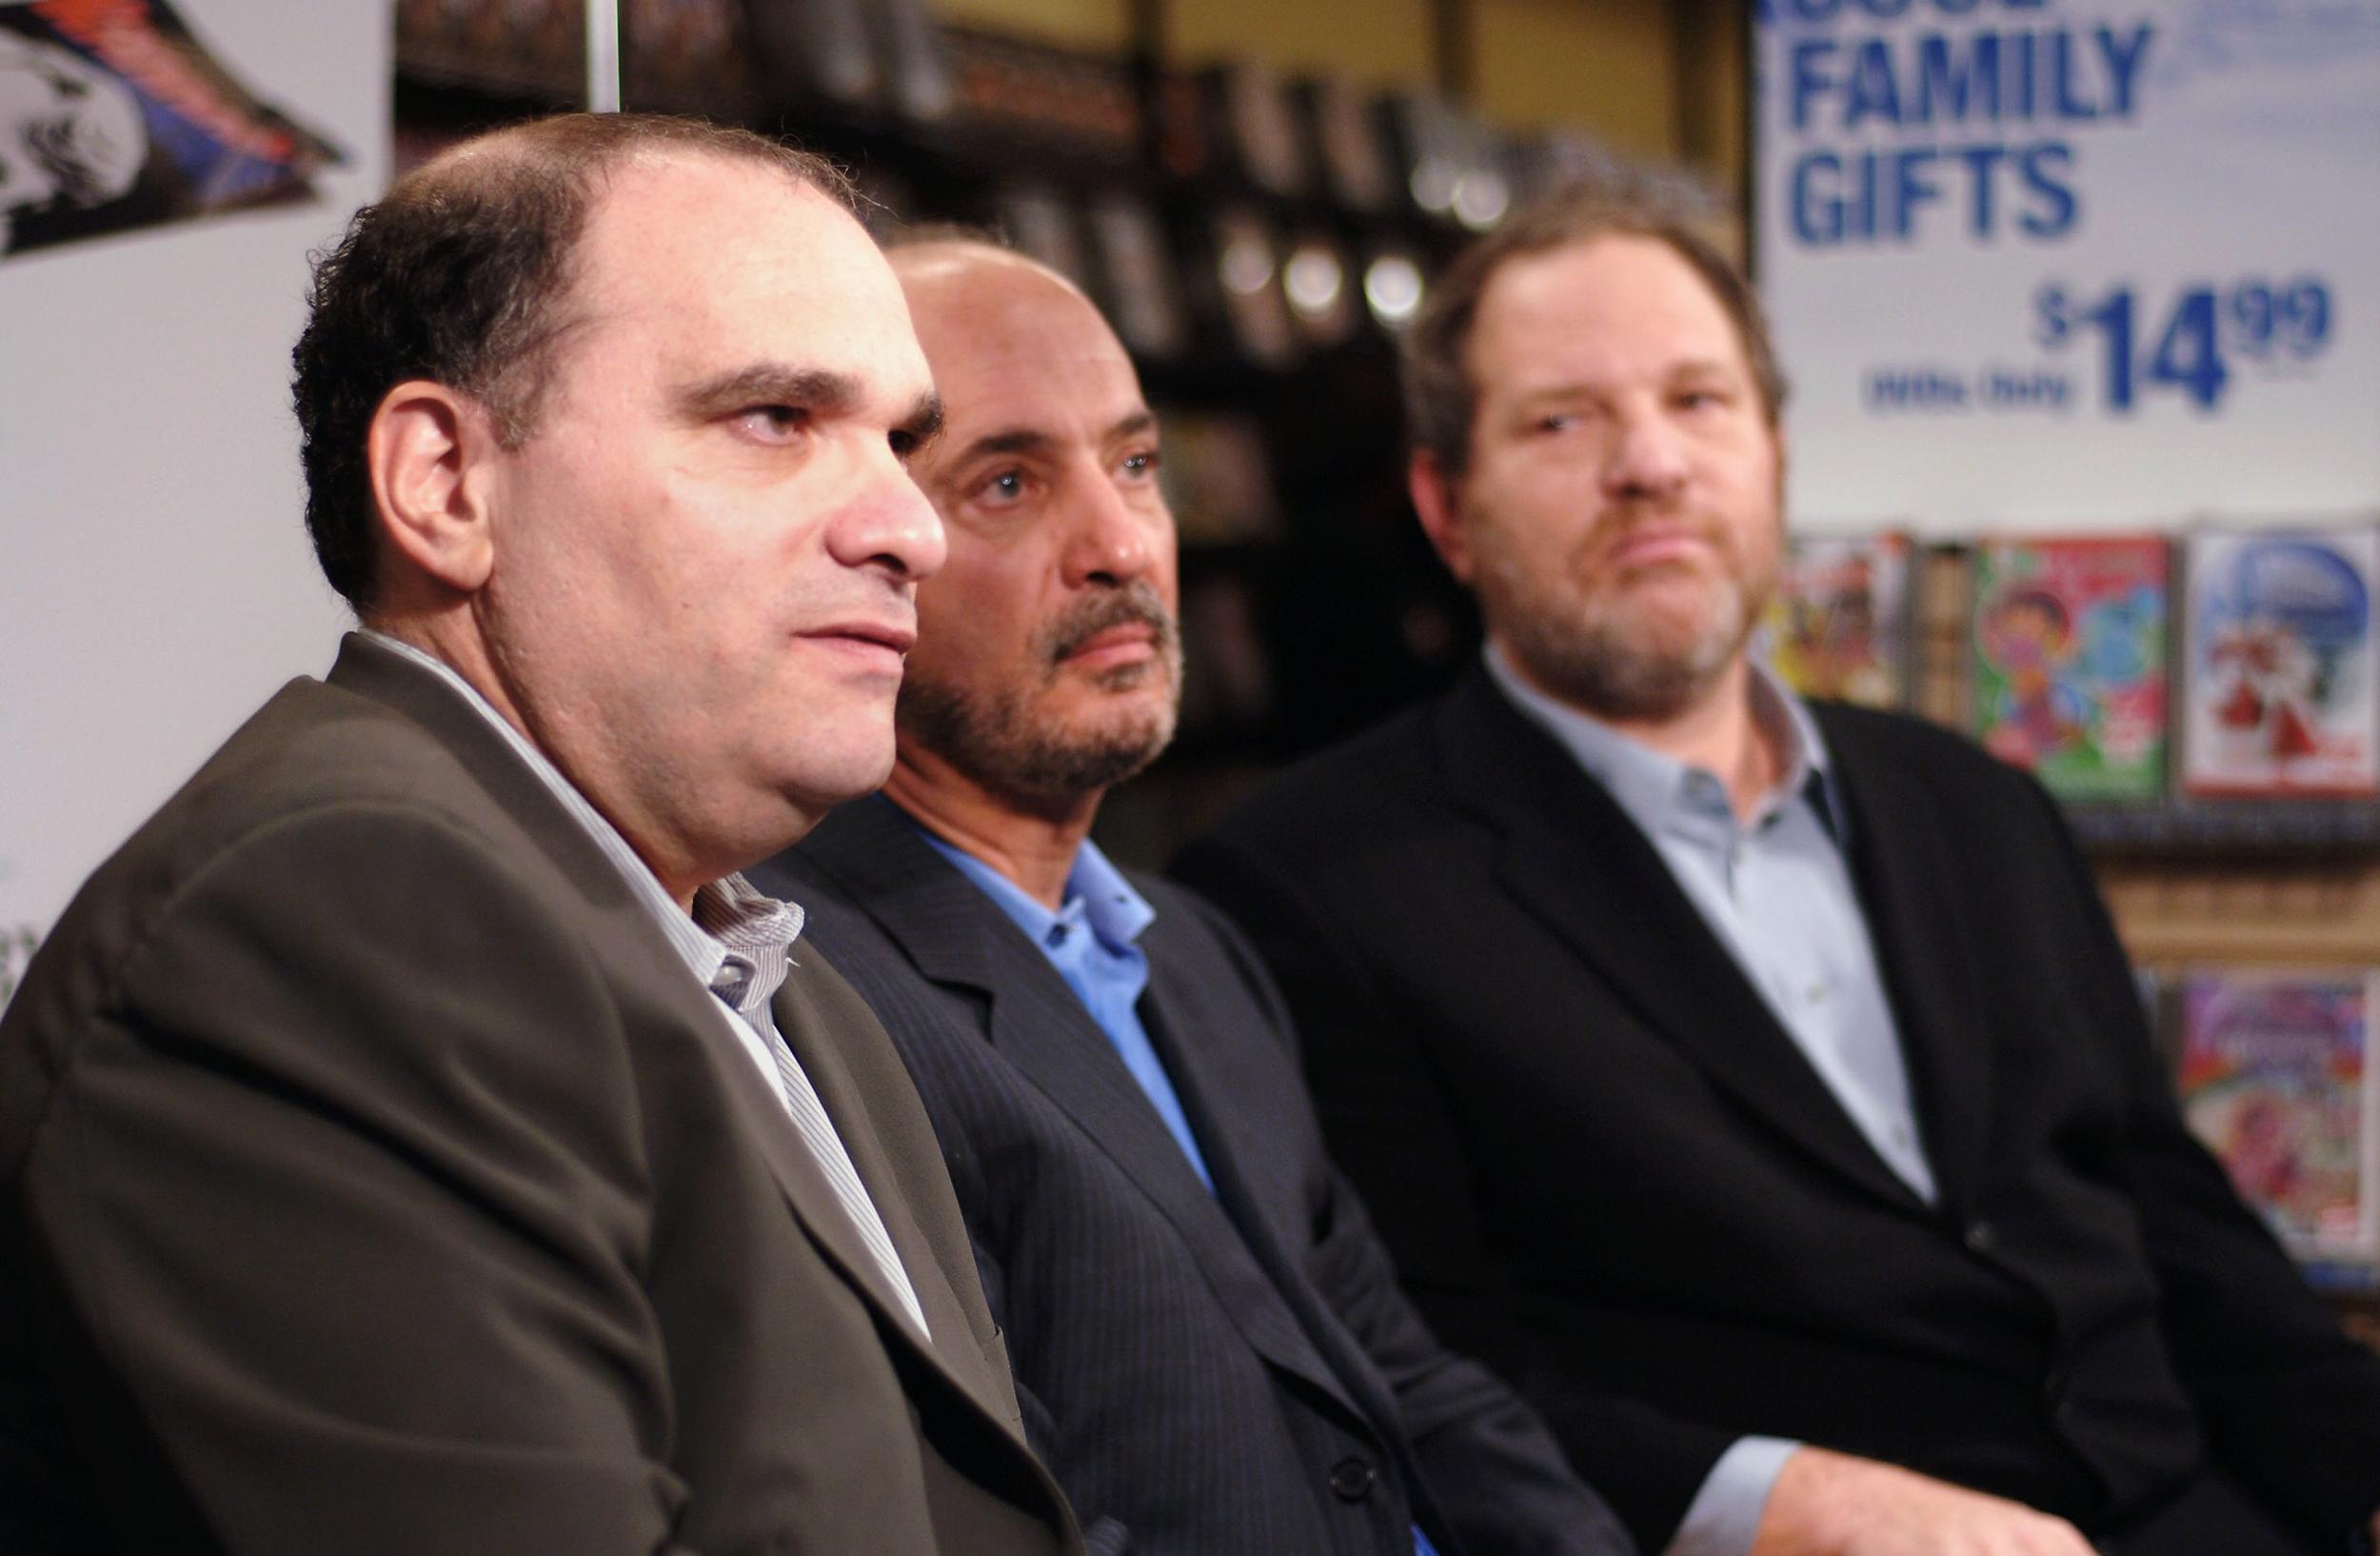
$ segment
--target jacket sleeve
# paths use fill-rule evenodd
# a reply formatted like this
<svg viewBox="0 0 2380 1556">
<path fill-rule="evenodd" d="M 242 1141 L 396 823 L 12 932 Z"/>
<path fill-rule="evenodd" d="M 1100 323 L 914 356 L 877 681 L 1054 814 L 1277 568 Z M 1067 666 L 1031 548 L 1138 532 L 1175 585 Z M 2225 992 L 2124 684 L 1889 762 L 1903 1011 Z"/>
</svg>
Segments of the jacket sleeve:
<svg viewBox="0 0 2380 1556">
<path fill-rule="evenodd" d="M 1539 1358 L 1509 1268 L 1485 1228 L 1466 1151 L 1430 1063 L 1424 1035 L 1384 997 L 1328 914 L 1280 870 L 1240 841 L 1210 835 L 1191 845 L 1173 864 L 1176 876 L 1221 907 L 1259 949 L 1293 1021 L 1330 1147 L 1340 1167 L 1372 1203 L 1393 1203 L 1397 1211 L 1378 1233 L 1349 1190 L 1349 1234 L 1327 1242 L 1328 1255 L 1351 1267 L 1330 1277 L 1360 1313 L 1369 1283 L 1388 1278 L 1369 1262 L 1383 1255 L 1435 1327 L 1435 1340 L 1391 1286 L 1396 1311 L 1366 1314 L 1390 1374 L 1407 1404 L 1407 1424 L 1436 1496 L 1461 1526 L 1463 1497 L 1484 1495 L 1511 1453 L 1537 1463 L 1536 1433 L 1546 1427 L 1567 1462 L 1609 1503 L 1640 1550 L 1662 1550 L 1713 1466 L 1735 1439 L 1734 1431 L 1676 1418 L 1584 1380 Z M 1412 1330 L 1445 1369 L 1408 1377 L 1418 1351 Z M 1500 1377 L 1527 1401 L 1525 1423 L 1489 1396 L 1506 1397 Z M 1474 1432 L 1446 1435 L 1443 1422 L 1471 1417 Z M 1485 1365 L 1456 1361 L 1443 1347 Z"/>
<path fill-rule="evenodd" d="M 1329 1169 L 1306 1261 L 1308 1275 L 1331 1310 L 1359 1343 L 1395 1394 L 1401 1426 L 1418 1463 L 1430 1500 L 1451 1525 L 1470 1556 L 1632 1556 L 1636 1546 L 1601 1496 L 1582 1482 L 1535 1411 L 1487 1367 L 1442 1346 L 1398 1287 L 1395 1267 L 1356 1190 L 1337 1169 Z M 1283 999 L 1249 944 L 1228 921 L 1200 902 L 1209 925 L 1295 1063 L 1297 1040 Z"/>
<path fill-rule="evenodd" d="M 97 1359 L 76 1409 L 106 1419 L 110 1441 L 151 1441 L 171 1483 L 228 1552 L 258 1556 L 668 1552 L 687 1489 L 664 1463 L 673 1404 L 639 1272 L 646 1248 L 641 1145 L 617 1010 L 585 948 L 524 884 L 451 823 L 409 808 L 350 806 L 282 818 L 238 843 L 175 888 L 105 981 L 93 1011 L 57 1045 L 65 1066 L 17 1182 L 17 1199 L 57 1340 Z"/>
<path fill-rule="evenodd" d="M 2262 1222 L 2239 1200 L 2223 1167 L 2188 1129 L 2152 1037 L 2125 953 L 2089 870 L 2051 801 L 2034 786 L 2046 828 L 2078 906 L 2087 971 L 2079 982 L 2096 1028 L 2109 1034 L 2127 1075 L 2130 1107 L 2121 1169 L 2141 1220 L 2147 1253 L 2161 1287 L 2163 1326 L 2176 1369 L 2202 1416 L 2212 1457 L 2316 1533 L 2341 1546 L 2380 1506 L 2380 1357 L 2349 1339 Z"/>
</svg>

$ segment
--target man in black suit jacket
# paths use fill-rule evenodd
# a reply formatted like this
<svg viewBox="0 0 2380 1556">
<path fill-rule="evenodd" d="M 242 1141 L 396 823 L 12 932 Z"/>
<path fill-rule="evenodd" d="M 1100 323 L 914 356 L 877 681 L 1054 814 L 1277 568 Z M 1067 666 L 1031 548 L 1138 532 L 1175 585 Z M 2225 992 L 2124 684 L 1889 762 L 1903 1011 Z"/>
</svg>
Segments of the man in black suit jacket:
<svg viewBox="0 0 2380 1556">
<path fill-rule="evenodd" d="M 2380 1503 L 2380 1364 L 2348 1341 L 2178 1119 L 2112 929 L 2053 807 L 2033 782 L 1914 719 L 1796 703 L 1746 658 L 1781 549 L 1777 375 L 1743 279 L 1690 232 L 1651 213 L 1568 196 L 1515 220 L 1439 278 L 1407 348 L 1415 502 L 1438 551 L 1482 601 L 1487 662 L 1443 698 L 1290 772 L 1244 804 L 1177 863 L 1259 944 L 1296 1011 L 1331 1144 L 1375 1210 L 1410 1290 L 1442 1334 L 1512 1376 L 1650 1549 L 1701 1552 L 2082 1552 L 2084 1532 L 2112 1551 L 2223 1555 L 2345 1550 Z"/>
<path fill-rule="evenodd" d="M 400 183 L 322 264 L 297 380 L 318 552 L 363 622 L 327 677 L 285 688 L 87 886 L 31 965 L 0 1035 L 0 1549 L 473 1556 L 903 1551 L 1045 1556 L 1082 1548 L 1061 1494 L 1031 1454 L 930 1127 L 882 1029 L 822 959 L 792 943 L 799 917 L 732 874 L 883 775 L 915 581 L 941 560 L 942 536 L 899 457 L 931 421 L 930 381 L 895 283 L 827 166 L 758 137 L 667 120 L 574 115 L 463 146 Z"/>
<path fill-rule="evenodd" d="M 1624 1553 L 1626 1538 L 1506 1386 L 1437 1345 L 1399 1295 L 1363 1210 L 1324 1160 L 1283 1014 L 1253 955 L 1219 915 L 1180 889 L 1114 870 L 1086 837 L 1102 793 L 1157 754 L 1172 732 L 1179 680 L 1172 523 L 1156 484 L 1157 431 L 1128 360 L 1105 323 L 1075 288 L 1035 264 L 982 244 L 940 242 L 894 252 L 948 416 L 942 436 L 917 467 L 950 532 L 950 565 L 920 596 L 921 636 L 901 698 L 900 751 L 885 798 L 846 808 L 754 878 L 805 902 L 813 933 L 895 1034 L 944 1146 L 1034 1440 L 1090 1526 L 1090 1539 L 1165 1556 L 1412 1556 L 1425 1535 L 1440 1551 Z"/>
</svg>

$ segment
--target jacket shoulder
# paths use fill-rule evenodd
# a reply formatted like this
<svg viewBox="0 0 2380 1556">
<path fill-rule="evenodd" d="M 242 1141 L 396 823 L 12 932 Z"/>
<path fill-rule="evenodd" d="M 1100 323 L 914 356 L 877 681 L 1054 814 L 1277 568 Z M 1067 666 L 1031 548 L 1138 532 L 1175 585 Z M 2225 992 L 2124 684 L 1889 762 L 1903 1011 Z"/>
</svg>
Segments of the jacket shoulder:
<svg viewBox="0 0 2380 1556">
<path fill-rule="evenodd" d="M 1946 804 L 1982 805 L 2030 815 L 2055 810 L 2036 778 L 1991 755 L 1966 735 L 1918 716 L 1827 702 L 1810 704 L 1830 753 L 1845 771 L 1871 784 L 1881 782 L 1915 800 L 1937 807 Z"/>
</svg>

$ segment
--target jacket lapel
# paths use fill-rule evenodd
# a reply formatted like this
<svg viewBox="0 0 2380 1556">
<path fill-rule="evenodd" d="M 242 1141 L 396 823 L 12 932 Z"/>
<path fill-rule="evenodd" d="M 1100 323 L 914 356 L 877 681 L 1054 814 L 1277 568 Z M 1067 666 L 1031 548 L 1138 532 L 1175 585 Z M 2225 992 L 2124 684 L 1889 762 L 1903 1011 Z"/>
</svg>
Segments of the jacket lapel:
<svg viewBox="0 0 2380 1556">
<path fill-rule="evenodd" d="M 1969 1204 L 1982 1173 L 1989 1134 L 1993 1083 L 1991 1047 L 1976 1016 L 1984 1007 L 1974 990 L 1974 973 L 1962 952 L 1969 940 L 1955 917 L 1953 895 L 1937 886 L 1956 873 L 1934 817 L 1938 813 L 1924 794 L 1911 790 L 1904 772 L 1887 764 L 1862 761 L 1863 748 L 1835 709 L 1819 705 L 1815 710 L 1827 738 L 1849 815 L 1852 870 L 1899 1031 L 1923 1139 L 1945 1209 L 1955 1213 Z"/>
<path fill-rule="evenodd" d="M 979 889 L 917 836 L 910 822 L 886 802 L 867 802 L 840 810 L 804 842 L 803 853 L 834 876 L 928 981 L 979 995 L 987 1005 L 985 1035 L 1005 1059 L 1073 1123 L 1171 1223 L 1251 1344 L 1274 1363 L 1343 1400 L 1343 1389 L 1305 1338 L 1218 1198 L 1208 1190 L 1105 1035 L 1052 966 Z M 1169 1070 L 1189 1112 L 1198 1085 L 1188 1067 Z M 1220 1186 L 1232 1169 L 1224 1149 L 1208 1160 Z M 1213 1118 L 1200 1099 L 1192 1117 Z"/>
<path fill-rule="evenodd" d="M 1208 978 L 1233 977 L 1229 969 L 1194 968 L 1180 960 L 1153 955 L 1151 987 L 1140 1005 L 1145 1024 L 1206 1156 L 1217 1197 L 1227 1211 L 1236 1250 L 1252 1259 L 1266 1276 L 1262 1289 L 1231 1306 L 1240 1326 L 1260 1351 L 1317 1382 L 1375 1425 L 1384 1445 L 1402 1455 L 1402 1433 L 1377 1426 L 1398 1419 L 1396 1401 L 1364 1382 L 1376 1376 L 1372 1360 L 1351 1346 L 1340 1316 L 1329 1311 L 1297 1251 L 1309 1234 L 1301 1227 L 1281 1226 L 1273 1213 L 1284 1197 L 1252 1181 L 1250 1164 L 1262 1163 L 1278 1147 L 1264 1132 L 1272 1112 L 1221 1105 L 1194 1044 L 1181 1042 L 1180 1034 L 1218 1029 L 1216 1023 L 1239 1018 L 1213 1006 Z M 1422 1491 L 1408 1465 L 1405 1484 L 1418 1506 Z"/>
<path fill-rule="evenodd" d="M 1914 1208 L 1923 1205 L 1868 1143 L 1631 818 L 1554 740 L 1514 708 L 1478 669 L 1438 707 L 1432 732 L 1453 801 L 1501 837 L 1498 885 L 1597 972 L 1644 1023 L 1688 1057 L 1754 1118 L 1767 1122 L 1778 1138 L 1879 1195 Z"/>
<path fill-rule="evenodd" d="M 833 1040 L 834 1021 L 823 1012 L 803 972 L 797 971 L 773 1007 L 787 1043 L 814 1086 L 885 1227 L 931 1330 L 931 1344 L 917 1347 L 958 1385 L 1022 1438 L 1021 1422 L 1008 1380 L 994 1373 L 982 1360 L 982 1340 L 937 1251 L 915 1218 L 873 1120 L 879 1116 L 840 1044 Z M 918 1340 L 905 1309 L 836 1199 L 833 1217 L 840 1238 L 834 1255 L 915 1344 Z M 832 1188 L 813 1167 L 810 1177 L 816 1188 L 833 1199 Z M 863 1019 L 863 1008 L 841 1013 L 845 1020 Z M 973 1258 L 964 1246 L 953 1250 L 955 1258 Z M 892 1063 L 889 1039 L 881 1039 Z"/>
</svg>

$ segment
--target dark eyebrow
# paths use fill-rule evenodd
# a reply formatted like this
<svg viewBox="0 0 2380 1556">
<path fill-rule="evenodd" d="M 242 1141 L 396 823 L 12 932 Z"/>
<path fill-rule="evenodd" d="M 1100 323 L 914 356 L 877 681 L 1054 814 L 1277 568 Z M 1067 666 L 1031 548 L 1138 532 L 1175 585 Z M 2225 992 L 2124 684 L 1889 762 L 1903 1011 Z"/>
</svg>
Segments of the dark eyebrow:
<svg viewBox="0 0 2380 1556">
<path fill-rule="evenodd" d="M 904 458 L 911 457 L 939 439 L 944 424 L 944 407 L 939 393 L 929 390 L 919 398 L 906 416 L 894 427 L 892 434 L 896 448 Z"/>
<path fill-rule="evenodd" d="M 960 457 L 969 459 L 989 455 L 1013 455 L 1040 453 L 1051 448 L 1055 441 L 1049 433 L 1032 429 L 1008 429 L 981 436 L 968 445 Z M 1112 440 L 1155 430 L 1158 419 L 1150 409 L 1142 409 L 1121 419 L 1110 427 L 1106 435 Z"/>
<path fill-rule="evenodd" d="M 681 389 L 675 397 L 682 409 L 697 420 L 707 420 L 757 406 L 780 405 L 833 415 L 847 412 L 865 400 L 859 381 L 851 375 L 825 369 L 793 368 L 778 364 L 759 364 L 725 372 Z"/>
<path fill-rule="evenodd" d="M 1054 441 L 1047 433 L 1028 429 L 1017 429 L 1003 430 L 981 436 L 967 446 L 960 457 L 970 459 L 985 455 L 1024 454 L 1041 452 L 1050 447 Z"/>
</svg>

